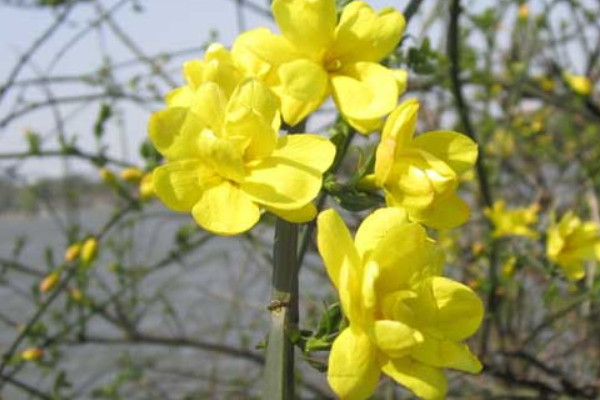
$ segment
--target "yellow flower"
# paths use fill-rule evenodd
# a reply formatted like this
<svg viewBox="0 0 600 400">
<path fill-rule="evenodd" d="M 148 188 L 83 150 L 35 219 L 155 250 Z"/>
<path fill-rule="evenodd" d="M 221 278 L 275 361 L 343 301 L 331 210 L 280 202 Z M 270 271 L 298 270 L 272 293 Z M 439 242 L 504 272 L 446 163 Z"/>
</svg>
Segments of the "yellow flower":
<svg viewBox="0 0 600 400">
<path fill-rule="evenodd" d="M 328 381 L 335 393 L 342 399 L 365 399 L 373 393 L 380 377 L 380 371 L 411 390 L 418 396 L 425 399 L 438 399 L 445 396 L 447 384 L 442 368 L 451 368 L 473 373 L 479 372 L 483 366 L 462 342 L 478 329 L 483 316 L 483 303 L 467 286 L 440 276 L 443 260 L 441 253 L 436 249 L 421 225 L 409 222 L 405 211 L 395 208 L 385 208 L 377 211 L 366 218 L 357 231 L 354 242 L 343 221 L 333 209 L 320 214 L 318 220 L 318 247 L 330 278 L 339 293 L 340 301 L 349 324 L 334 341 L 329 358 Z"/>
<path fill-rule="evenodd" d="M 566 72 L 563 75 L 564 78 L 569 87 L 576 93 L 583 96 L 590 96 L 592 89 L 592 84 L 590 80 L 586 76 L 576 75 Z"/>
<path fill-rule="evenodd" d="M 65 252 L 64 259 L 66 263 L 71 262 L 77 259 L 79 256 L 81 249 L 81 243 L 74 243 L 67 248 Z"/>
<path fill-rule="evenodd" d="M 126 168 L 122 170 L 120 174 L 122 179 L 129 182 L 136 182 L 140 181 L 143 176 L 143 170 L 142 172 L 139 168 L 131 167 L 130 168 Z"/>
<path fill-rule="evenodd" d="M 574 281 L 582 279 L 585 275 L 584 262 L 589 260 L 600 259 L 598 251 L 600 244 L 600 236 L 598 224 L 590 221 L 582 222 L 571 210 L 562 217 L 558 223 L 552 223 L 548 231 L 547 242 L 547 255 L 549 259 L 560 266 L 568 279 Z"/>
<path fill-rule="evenodd" d="M 88 266 L 96 259 L 98 250 L 98 243 L 96 239 L 92 237 L 87 239 L 83 244 L 81 248 L 80 258 L 84 266 Z"/>
<path fill-rule="evenodd" d="M 353 1 L 343 9 L 339 23 L 337 19 L 334 0 L 275 0 L 272 4 L 273 15 L 283 35 L 275 35 L 265 28 L 254 29 L 239 36 L 232 47 L 232 54 L 247 75 L 254 76 L 266 82 L 280 98 L 283 119 L 290 125 L 296 125 L 323 103 L 331 93 L 340 111 L 359 132 L 368 133 L 380 127 L 382 118 L 396 106 L 399 95 L 405 90 L 407 75 L 405 71 L 393 71 L 378 63 L 393 51 L 401 39 L 405 24 L 403 15 L 391 8 L 385 8 L 377 13 L 364 1 Z"/>
<path fill-rule="evenodd" d="M 186 101 L 153 114 L 149 124 L 149 135 L 156 149 L 165 156 L 167 163 L 155 169 L 153 175 L 153 185 L 157 196 L 171 209 L 182 212 L 191 212 L 197 223 L 207 230 L 218 234 L 229 235 L 244 232 L 256 224 L 260 216 L 260 206 L 289 221 L 304 222 L 314 218 L 317 210 L 311 203 L 321 189 L 323 172 L 329 168 L 335 155 L 335 146 L 326 139 L 317 135 L 305 134 L 278 137 L 280 118 L 277 99 L 265 85 L 256 79 L 247 79 L 228 98 L 225 90 L 213 82 L 206 82 L 197 87 Z"/>
<path fill-rule="evenodd" d="M 30 348 L 23 350 L 20 354 L 21 359 L 24 361 L 38 361 L 42 359 L 44 355 L 44 350 L 40 348 L 34 347 L 35 348 Z"/>
<path fill-rule="evenodd" d="M 456 193 L 460 175 L 471 169 L 477 157 L 478 152 L 476 144 L 466 136 L 453 131 L 433 131 L 413 138 L 419 105 L 414 98 L 401 104 L 388 118 L 383 129 L 381 141 L 376 151 L 375 176 L 377 184 L 385 189 L 387 205 L 406 209 L 411 220 L 416 221 L 437 229 L 448 229 L 463 224 L 469 217 L 469 207 Z"/>
<path fill-rule="evenodd" d="M 524 207 L 507 210 L 505 200 L 496 200 L 491 208 L 485 208 L 484 213 L 494 226 L 493 237 L 520 236 L 528 237 L 534 239 L 538 237 L 538 233 L 531 229 L 530 225 L 535 224 L 538 219 L 539 204 L 535 203 L 528 207 Z"/>
<path fill-rule="evenodd" d="M 61 271 L 62 270 L 55 270 L 48 275 L 40 282 L 39 287 L 39 291 L 42 293 L 46 293 L 50 291 L 55 288 L 60 279 Z"/>
</svg>

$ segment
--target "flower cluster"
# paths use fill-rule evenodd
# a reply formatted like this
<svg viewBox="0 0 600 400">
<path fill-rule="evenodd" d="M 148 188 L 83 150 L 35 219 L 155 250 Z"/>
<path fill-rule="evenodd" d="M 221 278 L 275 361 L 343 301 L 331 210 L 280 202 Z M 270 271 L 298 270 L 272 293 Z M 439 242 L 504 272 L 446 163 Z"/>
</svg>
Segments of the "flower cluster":
<svg viewBox="0 0 600 400">
<path fill-rule="evenodd" d="M 413 137 L 417 122 L 418 100 L 407 100 L 398 106 L 399 97 L 406 89 L 407 73 L 380 64 L 398 46 L 405 26 L 404 16 L 390 7 L 377 12 L 363 1 L 353 1 L 337 14 L 334 0 L 273 0 L 272 11 L 281 34 L 275 34 L 263 27 L 239 35 L 230 51 L 218 43 L 208 47 L 203 60 L 188 61 L 183 68 L 186 84 L 166 94 L 166 108 L 151 115 L 148 136 L 166 162 L 154 170 L 152 181 L 153 193 L 174 211 L 189 212 L 201 227 L 216 234 L 233 235 L 251 229 L 260 219 L 261 212 L 268 211 L 285 220 L 299 224 L 314 219 L 318 211 L 312 203 L 322 189 L 323 176 L 333 163 L 337 148 L 326 138 L 310 133 L 278 135 L 283 121 L 290 127 L 302 122 L 332 95 L 340 114 L 358 133 L 369 134 L 383 128 L 374 166 L 364 180 L 373 182 L 369 190 L 383 190 L 388 207 L 376 211 L 364 220 L 353 242 L 341 218 L 333 209 L 322 212 L 318 220 L 318 247 L 330 277 L 339 292 L 342 307 L 349 323 L 332 344 L 328 377 L 332 389 L 342 398 L 361 399 L 371 395 L 382 371 L 420 396 L 429 399 L 444 397 L 447 385 L 442 368 L 453 368 L 476 374 L 482 366 L 462 341 L 475 333 L 483 317 L 483 304 L 469 288 L 442 276 L 443 254 L 427 235 L 424 226 L 443 230 L 464 224 L 469 216 L 469 206 L 456 194 L 461 175 L 471 170 L 477 156 L 477 145 L 469 138 L 453 131 L 436 131 Z"/>
<path fill-rule="evenodd" d="M 441 368 L 452 368 L 473 373 L 481 371 L 481 364 L 462 341 L 472 335 L 480 325 L 483 314 L 483 305 L 473 291 L 466 286 L 441 276 L 443 257 L 430 239 L 422 226 L 409 220 L 405 211 L 395 208 L 383 208 L 368 216 L 358 229 L 354 242 L 339 215 L 333 210 L 322 212 L 318 219 L 318 246 L 331 280 L 339 292 L 343 309 L 349 320 L 349 326 L 341 332 L 332 347 L 329 364 L 328 379 L 331 386 L 340 397 L 346 399 L 365 399 L 371 395 L 379 381 L 380 371 L 412 390 L 418 396 L 427 399 L 436 399 L 445 396 L 447 384 Z"/>
</svg>

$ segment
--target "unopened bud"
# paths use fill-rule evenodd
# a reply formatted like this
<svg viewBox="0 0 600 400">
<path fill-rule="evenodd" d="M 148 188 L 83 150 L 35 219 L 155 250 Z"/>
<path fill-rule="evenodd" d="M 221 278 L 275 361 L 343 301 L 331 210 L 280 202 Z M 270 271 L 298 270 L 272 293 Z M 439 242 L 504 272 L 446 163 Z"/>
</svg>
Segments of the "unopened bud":
<svg viewBox="0 0 600 400">
<path fill-rule="evenodd" d="M 524 4 L 520 6 L 518 10 L 518 15 L 519 19 L 527 19 L 529 15 L 530 12 L 529 7 L 527 4 Z"/>
<path fill-rule="evenodd" d="M 79 243 L 74 243 L 67 248 L 65 252 L 64 258 L 65 262 L 71 262 L 77 259 L 80 253 L 81 249 L 81 244 Z"/>
<path fill-rule="evenodd" d="M 144 175 L 141 180 L 139 188 L 140 193 L 140 197 L 142 200 L 146 200 L 154 196 L 155 194 L 153 182 L 153 175 L 151 172 Z"/>
<path fill-rule="evenodd" d="M 96 258 L 98 250 L 98 243 L 96 239 L 92 237 L 86 240 L 83 244 L 80 257 L 82 262 L 85 266 L 89 266 Z"/>
<path fill-rule="evenodd" d="M 144 174 L 141 170 L 137 168 L 131 167 L 132 168 L 127 168 L 121 171 L 120 175 L 123 180 L 134 183 L 140 181 L 142 178 Z"/>
<path fill-rule="evenodd" d="M 22 360 L 27 361 L 38 361 L 42 359 L 44 355 L 44 350 L 40 348 L 36 347 L 32 348 L 29 348 L 21 352 L 20 356 Z"/>
<path fill-rule="evenodd" d="M 104 167 L 99 170 L 99 172 L 100 176 L 103 181 L 109 184 L 111 184 L 115 183 L 116 179 L 114 173 L 109 170 L 108 168 Z"/>
<path fill-rule="evenodd" d="M 54 289 L 59 281 L 61 273 L 60 270 L 56 270 L 51 273 L 44 278 L 40 283 L 39 287 L 39 291 L 42 293 L 46 293 Z"/>
<path fill-rule="evenodd" d="M 82 301 L 83 299 L 83 294 L 81 290 L 77 287 L 73 287 L 69 292 L 70 296 L 72 300 L 78 303 Z"/>
</svg>

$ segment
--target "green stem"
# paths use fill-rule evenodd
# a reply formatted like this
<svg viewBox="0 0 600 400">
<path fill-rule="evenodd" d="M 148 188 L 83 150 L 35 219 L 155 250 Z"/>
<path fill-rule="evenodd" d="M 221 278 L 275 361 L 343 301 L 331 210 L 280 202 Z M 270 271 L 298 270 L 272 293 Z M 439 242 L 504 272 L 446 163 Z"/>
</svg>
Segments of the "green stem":
<svg viewBox="0 0 600 400">
<path fill-rule="evenodd" d="M 263 398 L 271 400 L 286 400 L 295 398 L 294 389 L 294 348 L 290 336 L 298 322 L 298 276 L 297 253 L 297 225 L 290 223 L 278 218 L 276 222 L 274 248 L 274 258 L 271 301 L 269 307 L 271 318 L 271 322 L 266 353 L 266 359 Z"/>
</svg>

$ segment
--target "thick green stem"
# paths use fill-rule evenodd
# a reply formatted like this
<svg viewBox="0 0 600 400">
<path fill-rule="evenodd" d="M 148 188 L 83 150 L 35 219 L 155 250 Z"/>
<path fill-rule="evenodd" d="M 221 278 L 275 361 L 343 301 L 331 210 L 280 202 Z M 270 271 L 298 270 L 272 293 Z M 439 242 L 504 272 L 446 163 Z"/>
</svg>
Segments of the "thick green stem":
<svg viewBox="0 0 600 400">
<path fill-rule="evenodd" d="M 298 277 L 297 254 L 297 225 L 278 219 L 275 226 L 274 258 L 271 301 L 269 307 L 271 318 L 271 325 L 269 333 L 267 346 L 263 398 L 271 400 L 287 400 L 295 398 L 294 389 L 294 349 L 290 334 L 298 324 Z"/>
</svg>

